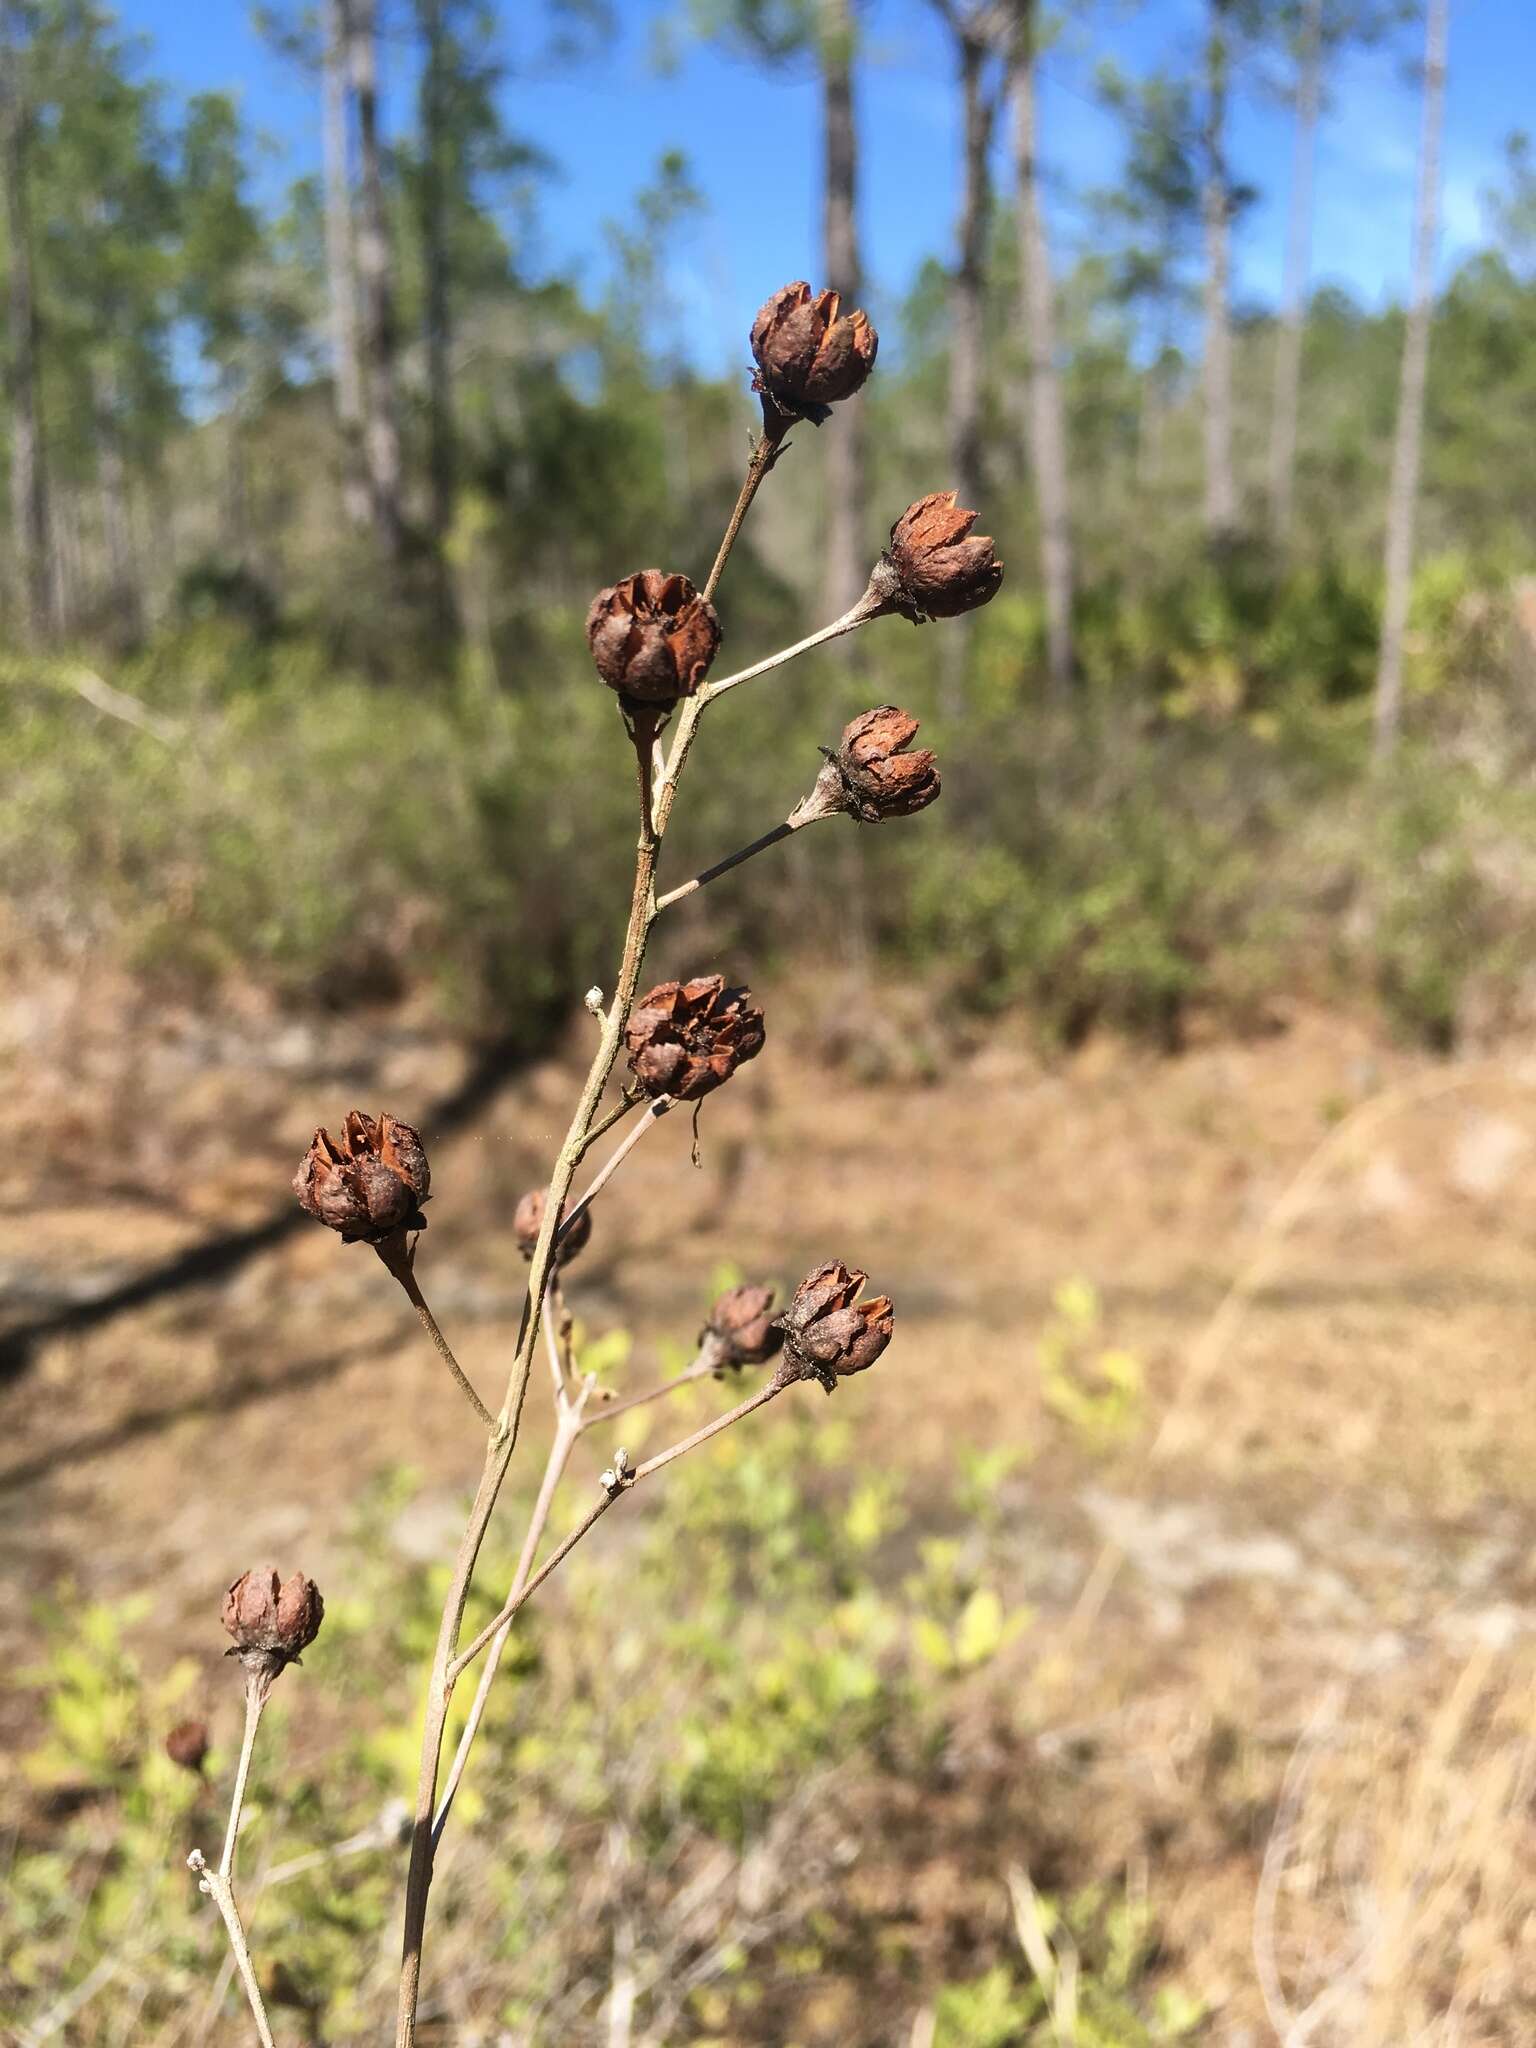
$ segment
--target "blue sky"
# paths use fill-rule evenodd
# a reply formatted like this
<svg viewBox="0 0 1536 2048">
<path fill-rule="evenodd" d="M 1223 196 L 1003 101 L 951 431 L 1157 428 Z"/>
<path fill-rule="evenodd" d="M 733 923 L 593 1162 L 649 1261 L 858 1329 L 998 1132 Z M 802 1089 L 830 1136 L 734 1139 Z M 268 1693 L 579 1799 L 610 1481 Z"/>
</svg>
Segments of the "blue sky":
<svg viewBox="0 0 1536 2048">
<path fill-rule="evenodd" d="M 682 147 L 710 206 L 681 251 L 671 286 L 686 312 L 690 353 L 711 369 L 741 358 L 745 326 L 767 290 L 790 276 L 818 276 L 817 99 L 811 78 L 791 68 L 776 74 L 686 40 L 670 73 L 652 62 L 658 25 L 683 15 L 683 0 L 616 0 L 618 38 L 599 59 L 562 71 L 537 63 L 530 5 L 500 7 L 513 70 L 504 105 L 509 126 L 543 147 L 559 168 L 542 193 L 540 261 L 598 287 L 604 271 L 603 221 L 624 215 L 664 149 Z M 868 7 L 859 88 L 864 151 L 861 209 L 873 308 L 891 305 L 926 255 L 948 250 L 957 200 L 957 99 L 943 30 L 926 0 L 876 0 Z M 1400 293 L 1406 276 L 1418 107 L 1409 72 L 1422 32 L 1411 28 L 1386 49 L 1353 55 L 1335 76 L 1319 153 L 1313 278 L 1341 282 L 1369 305 Z M 1043 153 L 1052 177 L 1052 238 L 1065 255 L 1086 232 L 1074 195 L 1115 180 L 1120 144 L 1115 125 L 1093 104 L 1092 67 L 1107 55 L 1131 73 L 1189 58 L 1197 47 L 1201 0 L 1100 0 L 1045 59 L 1041 108 Z M 248 121 L 271 141 L 260 171 L 264 194 L 275 199 L 290 176 L 316 167 L 318 142 L 315 87 L 261 44 L 244 0 L 124 0 L 120 18 L 151 41 L 150 70 L 183 92 L 212 87 L 235 91 Z M 1498 170 L 1504 136 L 1535 121 L 1536 0 L 1452 0 L 1441 263 L 1447 269 L 1482 240 L 1482 192 Z M 1264 101 L 1255 71 L 1240 73 L 1233 142 L 1237 171 L 1263 194 L 1244 220 L 1237 255 L 1237 297 L 1268 300 L 1277 292 L 1292 137 L 1284 110 Z M 407 116 L 412 60 L 402 32 L 386 51 L 385 118 Z M 393 0 L 395 28 L 404 31 L 405 0 Z"/>
</svg>

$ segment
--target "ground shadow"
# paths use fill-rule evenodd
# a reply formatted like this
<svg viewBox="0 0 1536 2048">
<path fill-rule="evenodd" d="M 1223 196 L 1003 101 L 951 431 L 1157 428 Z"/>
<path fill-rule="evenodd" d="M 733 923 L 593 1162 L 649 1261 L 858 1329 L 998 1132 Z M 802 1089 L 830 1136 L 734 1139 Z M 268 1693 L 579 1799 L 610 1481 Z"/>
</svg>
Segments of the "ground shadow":
<svg viewBox="0 0 1536 2048">
<path fill-rule="evenodd" d="M 214 1414 L 225 1415 L 298 1389 L 321 1384 L 360 1357 L 377 1351 L 372 1341 L 297 1361 L 268 1375 L 220 1381 L 182 1399 L 136 1409 L 97 1430 L 83 1433 L 0 1471 L 0 1498 L 16 1492 L 64 1467 L 112 1453 L 185 1420 Z"/>
<path fill-rule="evenodd" d="M 291 1197 L 286 1196 L 258 1223 L 208 1237 L 155 1263 L 89 1300 L 61 1302 L 0 1332 L 0 1387 L 14 1382 L 27 1372 L 39 1346 L 52 1338 L 84 1332 L 126 1312 L 182 1290 L 224 1281 L 252 1258 L 277 1246 L 296 1230 L 312 1226 Z M 479 1051 L 461 1082 L 422 1113 L 421 1126 L 429 1139 L 449 1136 L 475 1118 L 520 1071 L 530 1053 L 527 1033 L 496 1039 Z"/>
</svg>

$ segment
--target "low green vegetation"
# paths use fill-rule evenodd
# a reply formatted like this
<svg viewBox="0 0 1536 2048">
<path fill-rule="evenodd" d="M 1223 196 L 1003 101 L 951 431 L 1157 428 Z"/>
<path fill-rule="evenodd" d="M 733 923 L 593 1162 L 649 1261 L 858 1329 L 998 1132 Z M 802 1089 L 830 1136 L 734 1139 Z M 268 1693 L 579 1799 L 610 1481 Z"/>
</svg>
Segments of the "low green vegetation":
<svg viewBox="0 0 1536 2048">
<path fill-rule="evenodd" d="M 815 776 L 817 752 L 873 694 L 910 705 L 941 756 L 945 798 L 902 830 L 823 826 L 858 844 L 836 864 L 837 888 L 866 934 L 953 1009 L 1022 1014 L 1046 1047 L 1110 1026 L 1175 1049 L 1202 1012 L 1244 1029 L 1267 1021 L 1281 990 L 1376 1006 L 1395 1031 L 1435 1047 L 1519 1021 L 1530 1004 L 1518 939 L 1529 923 L 1536 795 L 1512 768 L 1536 739 L 1522 680 L 1533 657 L 1508 601 L 1460 562 L 1431 562 L 1419 579 L 1426 629 L 1414 670 L 1416 738 L 1383 775 L 1365 776 L 1367 633 L 1352 602 L 1312 611 L 1310 578 L 1240 606 L 1210 583 L 1148 624 L 1133 605 L 1083 632 L 1091 680 L 1070 710 L 1041 705 L 1030 606 L 1005 594 L 975 622 L 965 714 L 940 707 L 931 636 L 894 620 L 866 632 L 859 673 L 825 660 L 732 694 L 706 725 L 697 799 L 680 822 L 675 871 L 716 858 L 783 815 Z M 589 673 L 575 615 L 558 609 L 528 628 L 518 687 L 494 686 L 467 660 L 451 684 L 385 683 L 330 659 L 319 637 L 295 629 L 264 640 L 225 615 L 191 619 L 110 674 L 159 724 L 142 732 L 82 700 L 69 662 L 11 659 L 0 673 L 0 850 L 14 916 L 46 948 L 113 958 L 157 984 L 206 995 L 225 977 L 257 981 L 286 1002 L 337 1008 L 432 989 L 444 1018 L 534 1045 L 600 971 L 613 941 L 592 906 L 617 899 L 633 833 L 631 777 L 610 699 Z M 679 914 L 673 948 L 803 952 L 818 898 L 792 847 L 736 870 Z M 773 606 L 745 621 L 741 660 L 776 642 Z"/>
<path fill-rule="evenodd" d="M 1027 1637 L 1030 1614 L 1011 1601 L 995 1503 L 1017 1460 L 988 1451 L 964 1459 L 954 1501 L 927 1505 L 917 1545 L 898 1481 L 859 1458 L 850 1425 L 817 1403 L 678 1466 L 655 1497 L 586 1545 L 518 1625 L 440 1870 L 442 1982 L 454 1986 L 457 2018 L 563 2043 L 598 2038 L 608 1991 L 623 1976 L 648 2041 L 784 2041 L 783 2014 L 846 1993 L 876 1967 L 884 1996 L 919 2012 L 927 2000 L 948 2048 L 1044 2041 L 1066 1994 L 1011 1936 L 979 1973 L 971 1947 L 948 1989 L 925 1984 L 916 1929 L 869 1902 L 911 1872 L 880 1818 L 888 1800 L 943 1800 L 945 1753 L 964 1694 Z M 47 1732 L 18 1762 L 27 1822 L 11 1855 L 0 2004 L 24 2030 L 69 2009 L 68 2039 L 107 2048 L 131 2004 L 137 2041 L 171 2043 L 215 2001 L 223 1937 L 184 1864 L 190 1847 L 218 1847 L 237 1732 L 239 1682 L 211 1657 L 217 1617 L 196 1637 L 199 1659 L 144 1653 L 148 1600 L 82 1607 L 66 1598 L 47 1617 L 47 1656 L 23 1676 Z M 417 1760 L 416 1694 L 447 1567 L 415 1563 L 415 1530 L 434 1508 L 400 1472 L 373 1485 L 326 1577 L 326 1627 L 276 1701 L 257 1757 L 239 1858 L 253 1942 L 286 2037 L 340 2043 L 374 2038 L 390 2006 L 403 1823 Z M 1050 1955 L 1066 1959 L 1084 2039 L 1126 2048 L 1180 2038 L 1195 2009 L 1173 1987 L 1146 1902 L 1087 1892 L 1031 1907 Z M 716 1397 L 694 1392 L 626 1421 L 627 1442 L 682 1429 Z M 190 1714 L 207 1714 L 215 1744 L 200 1773 L 168 1759 L 166 1733 Z M 478 1629 L 511 1569 L 512 1516 L 466 1620 Z M 977 1850 L 976 1889 L 1001 1903 L 1010 1877 L 999 1850 Z"/>
</svg>

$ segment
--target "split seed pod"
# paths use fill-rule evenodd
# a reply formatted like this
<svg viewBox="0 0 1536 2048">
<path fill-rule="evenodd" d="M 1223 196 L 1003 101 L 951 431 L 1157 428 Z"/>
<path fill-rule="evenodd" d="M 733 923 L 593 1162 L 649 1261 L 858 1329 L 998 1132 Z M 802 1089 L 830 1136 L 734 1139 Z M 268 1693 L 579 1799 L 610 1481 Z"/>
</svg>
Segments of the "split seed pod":
<svg viewBox="0 0 1536 2048">
<path fill-rule="evenodd" d="M 681 698 L 692 695 L 703 681 L 720 645 L 721 629 L 717 613 L 686 576 L 648 568 L 600 591 L 590 605 L 586 625 L 588 642 L 600 677 L 623 698 L 658 710 L 671 710 Z"/>
<path fill-rule="evenodd" d="M 918 624 L 928 619 L 954 617 L 987 603 L 1001 585 L 1004 567 L 995 559 L 993 539 L 970 534 L 978 515 L 958 507 L 958 493 L 950 491 L 930 494 L 909 506 L 891 529 L 890 544 L 882 561 L 894 572 L 897 588 L 890 601 L 891 607 Z"/>
<path fill-rule="evenodd" d="M 302 1207 L 317 1220 L 340 1233 L 346 1242 L 363 1241 L 377 1244 L 398 1230 L 417 1230 L 426 1226 L 420 1210 L 430 1190 L 430 1168 L 418 1132 L 386 1113 L 376 1119 L 356 1110 L 347 1113 L 339 1143 L 323 1128 L 317 1132 L 291 1183 Z"/>
<path fill-rule="evenodd" d="M 625 1030 L 630 1067 L 641 1087 L 652 1099 L 664 1095 L 680 1101 L 698 1100 L 730 1078 L 740 1064 L 757 1056 L 765 1041 L 763 1017 L 746 988 L 728 988 L 720 974 L 658 985 L 639 1001 Z"/>
<path fill-rule="evenodd" d="M 893 1305 L 886 1296 L 860 1301 L 868 1275 L 831 1260 L 806 1275 L 778 1323 L 785 1336 L 785 1356 L 778 1375 L 785 1385 L 799 1379 L 816 1379 L 829 1394 L 835 1390 L 838 1379 L 866 1370 L 880 1357 L 893 1335 Z"/>
<path fill-rule="evenodd" d="M 814 295 L 808 283 L 797 280 L 781 288 L 760 308 L 751 331 L 751 347 L 758 368 L 753 385 L 779 413 L 820 423 L 829 416 L 830 406 L 857 393 L 873 369 L 878 347 L 878 335 L 863 310 L 842 313 L 840 295 L 830 288 Z"/>
<path fill-rule="evenodd" d="M 722 1292 L 713 1304 L 700 1339 L 701 1346 L 718 1360 L 718 1366 L 742 1367 L 765 1362 L 782 1348 L 784 1334 L 773 1319 L 774 1289 L 744 1283 Z"/>
</svg>

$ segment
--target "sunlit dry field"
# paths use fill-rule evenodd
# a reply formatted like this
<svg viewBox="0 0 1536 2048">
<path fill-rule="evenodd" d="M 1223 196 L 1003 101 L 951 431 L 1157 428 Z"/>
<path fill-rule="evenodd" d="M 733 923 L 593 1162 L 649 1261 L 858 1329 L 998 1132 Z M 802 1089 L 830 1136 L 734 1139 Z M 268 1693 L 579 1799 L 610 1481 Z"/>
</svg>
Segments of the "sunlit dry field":
<svg viewBox="0 0 1536 2048">
<path fill-rule="evenodd" d="M 1531 1801 L 1536 1785 L 1536 1415 L 1528 1391 L 1536 1327 L 1536 1064 L 1520 1050 L 1450 1065 L 1389 1049 L 1344 1018 L 1299 1013 L 1253 1041 L 1199 1043 L 1173 1061 L 1100 1042 L 1048 1064 L 1007 1023 L 959 1044 L 891 988 L 765 989 L 779 1051 L 704 1111 L 696 1166 L 684 1117 L 665 1123 L 617 1180 L 571 1294 L 588 1331 L 629 1320 L 635 1383 L 655 1377 L 657 1337 L 689 1338 L 712 1271 L 732 1259 L 781 1282 L 827 1252 L 867 1263 L 898 1301 L 899 1341 L 877 1372 L 839 1390 L 857 1467 L 893 1473 L 917 1530 L 951 1524 L 956 1477 L 975 1452 L 1004 1450 L 994 1504 L 1008 1589 L 1030 1620 L 961 1690 L 942 1768 L 920 1795 L 871 1767 L 843 1895 L 853 1911 L 902 1925 L 936 1985 L 1016 1935 L 1018 1869 L 1052 1890 L 1098 1882 L 1146 1894 L 1160 1931 L 1157 1964 L 1206 2007 L 1208 2039 L 1518 2043 L 1536 2040 Z M 477 1466 L 476 1434 L 372 1258 L 288 1221 L 286 1178 L 313 1125 L 352 1101 L 414 1113 L 433 1149 L 435 1190 L 422 1266 L 473 1378 L 500 1388 L 523 1272 L 508 1244 L 509 1205 L 548 1155 L 579 1051 L 493 1081 L 453 1048 L 394 1024 L 286 1025 L 255 1012 L 210 1023 L 40 982 L 9 1013 L 6 1285 L 12 1334 L 5 1402 L 3 1632 L 11 1669 L 38 1649 L 32 1602 L 47 1588 L 98 1599 L 150 1587 L 145 1657 L 197 1656 L 218 1702 L 216 1593 L 249 1556 L 295 1554 L 328 1585 L 353 1499 L 372 1475 L 405 1463 L 419 1478 L 404 1543 L 451 1517 Z M 795 2040 L 923 2040 L 923 1984 L 876 2024 L 831 1968 L 788 1998 Z M 853 996 L 888 1025 L 851 1072 L 834 1023 Z M 1059 1289 L 1080 1280 L 1098 1292 L 1097 1323 L 1063 1350 Z M 17 1687 L 4 1706 L 12 1758 L 35 1736 L 36 1697 Z M 1126 1352 L 1142 1380 L 1114 1404 L 1095 1361 Z M 32 1827 L 25 1773 L 8 1772 L 9 1826 Z"/>
</svg>

